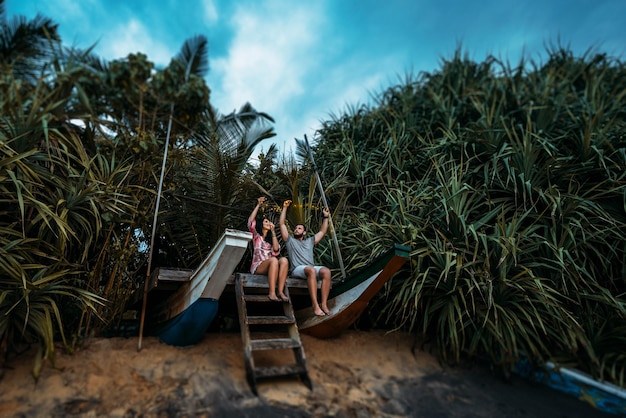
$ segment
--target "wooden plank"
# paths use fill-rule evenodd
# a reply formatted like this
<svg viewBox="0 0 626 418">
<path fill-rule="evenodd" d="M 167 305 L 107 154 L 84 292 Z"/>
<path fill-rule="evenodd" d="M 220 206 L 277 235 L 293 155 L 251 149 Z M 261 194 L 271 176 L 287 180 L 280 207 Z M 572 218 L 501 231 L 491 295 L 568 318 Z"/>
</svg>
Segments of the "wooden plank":
<svg viewBox="0 0 626 418">
<path fill-rule="evenodd" d="M 244 352 L 244 360 L 246 371 L 246 377 L 253 393 L 258 396 L 258 394 L 254 369 L 254 361 L 250 344 L 250 333 L 247 321 L 246 305 L 244 299 L 244 290 L 240 280 L 235 281 L 235 290 L 239 316 L 240 329 L 242 337 Z"/>
<path fill-rule="evenodd" d="M 282 303 L 282 301 L 276 301 L 270 300 L 267 294 L 248 294 L 244 296 L 245 301 L 248 302 L 273 303 Z"/>
<path fill-rule="evenodd" d="M 244 282 L 244 286 L 252 288 L 268 288 L 268 283 L 267 276 L 263 275 L 244 273 L 237 273 L 236 276 L 240 277 Z M 286 286 L 290 288 L 295 288 L 308 289 L 307 280 L 298 278 L 291 277 L 287 277 Z M 234 276 L 229 279 L 228 285 L 233 285 L 235 281 L 235 277 Z M 318 280 L 317 284 L 318 288 L 321 288 L 321 280 Z"/>
<path fill-rule="evenodd" d="M 271 325 L 275 324 L 278 325 L 283 324 L 287 325 L 295 323 L 295 318 L 291 318 L 286 316 L 247 316 L 247 323 L 254 325 Z"/>
<path fill-rule="evenodd" d="M 282 376 L 287 376 L 298 375 L 302 374 L 307 373 L 306 368 L 297 364 L 292 365 L 282 366 L 263 367 L 259 367 L 255 368 L 255 374 L 256 378 L 266 378 Z"/>
<path fill-rule="evenodd" d="M 181 282 L 188 281 L 191 279 L 194 269 L 167 268 L 160 267 L 155 270 L 155 273 L 158 281 L 172 281 Z"/>
<path fill-rule="evenodd" d="M 250 341 L 252 350 L 258 351 L 261 350 L 287 349 L 300 347 L 300 342 L 291 338 L 274 338 L 270 339 L 259 339 Z"/>
</svg>

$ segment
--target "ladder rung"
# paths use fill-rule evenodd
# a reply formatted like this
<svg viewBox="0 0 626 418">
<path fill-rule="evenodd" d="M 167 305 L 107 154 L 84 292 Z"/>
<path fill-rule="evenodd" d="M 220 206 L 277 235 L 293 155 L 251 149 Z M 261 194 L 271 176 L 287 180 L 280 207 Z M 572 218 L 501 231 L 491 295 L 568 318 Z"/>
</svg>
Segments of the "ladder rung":
<svg viewBox="0 0 626 418">
<path fill-rule="evenodd" d="M 281 300 L 275 301 L 270 300 L 267 295 L 251 294 L 247 294 L 245 295 L 244 296 L 244 300 L 247 302 L 260 302 L 283 303 Z"/>
<path fill-rule="evenodd" d="M 281 366 L 265 367 L 258 367 L 254 369 L 254 373 L 256 378 L 266 378 L 270 377 L 283 376 L 298 375 L 307 372 L 306 368 L 302 366 L 296 364 L 294 365 Z"/>
<path fill-rule="evenodd" d="M 301 347 L 301 344 L 297 341 L 291 338 L 275 338 L 271 339 L 258 339 L 250 341 L 250 345 L 252 350 L 264 350 L 281 349 L 296 348 Z"/>
<path fill-rule="evenodd" d="M 282 324 L 288 325 L 295 323 L 295 318 L 291 317 L 283 316 L 247 316 L 247 324 L 259 325 Z"/>
<path fill-rule="evenodd" d="M 242 280 L 241 284 L 245 287 L 266 288 L 264 289 L 268 289 L 267 276 L 252 275 L 253 276 L 249 276 L 246 280 Z"/>
</svg>

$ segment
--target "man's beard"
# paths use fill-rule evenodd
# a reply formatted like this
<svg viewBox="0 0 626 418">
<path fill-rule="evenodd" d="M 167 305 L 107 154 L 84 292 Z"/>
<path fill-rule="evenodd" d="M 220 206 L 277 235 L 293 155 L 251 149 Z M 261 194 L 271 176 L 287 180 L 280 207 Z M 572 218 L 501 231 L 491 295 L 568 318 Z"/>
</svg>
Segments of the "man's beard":
<svg viewBox="0 0 626 418">
<path fill-rule="evenodd" d="M 303 234 L 295 234 L 294 232 L 294 238 L 299 239 L 300 239 L 305 235 Z"/>
</svg>

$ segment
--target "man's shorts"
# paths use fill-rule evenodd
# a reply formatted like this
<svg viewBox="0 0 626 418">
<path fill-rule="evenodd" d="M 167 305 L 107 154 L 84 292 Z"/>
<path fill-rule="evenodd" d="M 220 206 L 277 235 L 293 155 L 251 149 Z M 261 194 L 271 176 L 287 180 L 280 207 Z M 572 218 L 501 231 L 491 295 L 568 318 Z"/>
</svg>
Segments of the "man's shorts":
<svg viewBox="0 0 626 418">
<path fill-rule="evenodd" d="M 306 279 L 306 275 L 305 275 L 304 271 L 307 266 L 305 265 L 302 265 L 295 267 L 291 273 L 291 276 L 296 278 L 305 279 Z M 314 267 L 316 271 L 316 276 L 318 280 L 319 278 L 319 273 L 323 266 L 312 266 Z"/>
</svg>

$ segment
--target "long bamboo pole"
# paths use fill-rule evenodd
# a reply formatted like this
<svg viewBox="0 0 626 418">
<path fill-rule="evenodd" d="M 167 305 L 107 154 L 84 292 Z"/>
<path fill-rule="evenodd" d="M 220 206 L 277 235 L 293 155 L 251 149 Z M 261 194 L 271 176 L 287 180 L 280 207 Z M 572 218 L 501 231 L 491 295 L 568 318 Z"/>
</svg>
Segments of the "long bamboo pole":
<svg viewBox="0 0 626 418">
<path fill-rule="evenodd" d="M 308 155 L 314 171 L 316 178 L 318 187 L 322 200 L 325 207 L 329 208 L 329 207 L 324 190 L 317 168 L 316 164 L 314 160 L 311 148 L 309 144 L 307 137 L 305 133 L 304 138 Z M 340 267 L 342 280 L 346 278 L 345 268 L 341 254 L 339 245 L 338 241 L 334 227 L 331 214 L 329 212 L 329 226 L 331 230 L 331 233 L 337 254 Z"/>
<path fill-rule="evenodd" d="M 174 102 L 172 102 L 170 108 L 170 113 L 168 123 L 164 153 L 162 163 L 155 210 L 153 220 L 151 240 L 144 289 L 144 294 L 142 306 L 138 344 L 137 350 L 140 351 L 142 342 L 143 333 L 147 304 L 147 297 L 149 289 L 154 242 L 156 233 L 158 213 L 159 209 L 167 157 L 173 119 L 174 106 Z M 197 54 L 200 50 L 194 49 L 192 56 L 189 57 L 185 72 L 184 80 L 187 82 Z"/>
<path fill-rule="evenodd" d="M 158 213 L 160 205 L 161 196 L 165 170 L 172 124 L 174 105 L 172 102 L 171 106 L 163 158 L 162 163 L 154 215 L 153 220 L 152 230 L 146 274 L 142 307 L 137 351 L 141 350 L 142 341 L 144 326 L 149 288 L 153 250 L 157 226 Z"/>
</svg>

